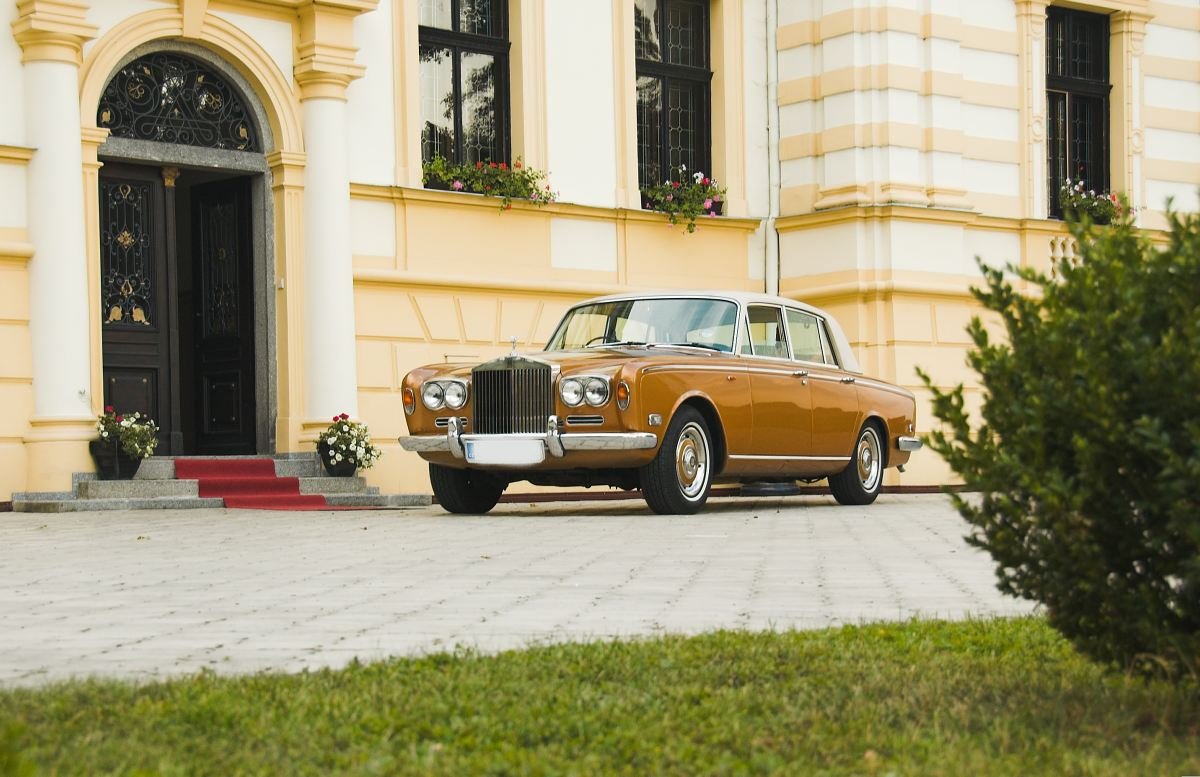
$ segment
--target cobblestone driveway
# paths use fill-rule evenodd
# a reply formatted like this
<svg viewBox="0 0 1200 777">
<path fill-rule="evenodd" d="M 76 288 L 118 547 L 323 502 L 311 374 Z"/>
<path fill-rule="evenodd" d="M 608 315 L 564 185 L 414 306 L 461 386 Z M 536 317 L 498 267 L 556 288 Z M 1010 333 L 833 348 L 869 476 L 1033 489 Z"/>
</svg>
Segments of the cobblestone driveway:
<svg viewBox="0 0 1200 777">
<path fill-rule="evenodd" d="M 0 516 L 0 685 L 28 685 L 82 673 L 145 679 L 209 670 L 225 673 L 341 666 L 348 661 L 453 648 L 460 644 L 492 651 L 541 641 L 698 632 L 720 628 L 809 628 L 862 620 L 1026 614 L 1032 606 L 996 592 L 990 559 L 962 542 L 966 526 L 942 496 L 884 496 L 871 508 L 840 507 L 821 497 L 712 500 L 706 513 L 688 518 L 651 515 L 640 501 L 502 504 L 488 517 L 455 517 L 433 508 L 359 512 L 293 513 L 215 510 Z"/>
</svg>

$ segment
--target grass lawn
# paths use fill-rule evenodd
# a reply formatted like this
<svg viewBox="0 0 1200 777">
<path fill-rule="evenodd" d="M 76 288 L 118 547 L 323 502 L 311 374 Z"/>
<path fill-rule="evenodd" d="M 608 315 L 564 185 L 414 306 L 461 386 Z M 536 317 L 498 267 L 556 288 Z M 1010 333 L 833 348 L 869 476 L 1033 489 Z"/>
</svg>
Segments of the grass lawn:
<svg viewBox="0 0 1200 777">
<path fill-rule="evenodd" d="M 917 622 L 786 633 L 721 632 L 699 637 L 549 646 L 491 656 L 463 653 L 351 666 L 339 671 L 223 678 L 209 674 L 143 686 L 107 681 L 72 682 L 39 688 L 0 691 L 0 775 L 21 774 L 519 774 L 1076 775 L 1200 775 L 1200 691 L 1194 683 L 1180 688 L 1107 674 L 1081 658 L 1038 618 L 958 623 Z"/>
</svg>

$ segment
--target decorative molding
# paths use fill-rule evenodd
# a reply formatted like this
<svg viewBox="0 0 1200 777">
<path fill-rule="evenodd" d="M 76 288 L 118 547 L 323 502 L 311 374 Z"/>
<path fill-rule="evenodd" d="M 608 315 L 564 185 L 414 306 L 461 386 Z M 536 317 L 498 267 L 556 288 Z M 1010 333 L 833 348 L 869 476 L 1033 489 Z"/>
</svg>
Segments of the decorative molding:
<svg viewBox="0 0 1200 777">
<path fill-rule="evenodd" d="M 327 0 L 311 0 L 298 8 L 299 25 L 296 49 L 296 63 L 293 70 L 295 79 L 300 88 L 300 99 L 323 98 L 346 100 L 346 86 L 365 73 L 365 66 L 354 62 L 357 49 L 354 43 L 353 22 L 356 17 L 375 8 L 379 0 L 354 0 L 350 2 L 331 2 Z"/>
<path fill-rule="evenodd" d="M 0 145 L 0 163 L 25 165 L 31 160 L 36 149 L 22 146 Z"/>
<path fill-rule="evenodd" d="M 86 17 L 89 7 L 86 3 L 69 0 L 20 0 L 17 5 L 18 16 L 12 23 L 13 36 L 22 48 L 22 62 L 47 61 L 64 62 L 78 66 L 82 63 L 82 43 L 94 38 L 98 31 L 97 26 L 87 22 Z"/>
</svg>

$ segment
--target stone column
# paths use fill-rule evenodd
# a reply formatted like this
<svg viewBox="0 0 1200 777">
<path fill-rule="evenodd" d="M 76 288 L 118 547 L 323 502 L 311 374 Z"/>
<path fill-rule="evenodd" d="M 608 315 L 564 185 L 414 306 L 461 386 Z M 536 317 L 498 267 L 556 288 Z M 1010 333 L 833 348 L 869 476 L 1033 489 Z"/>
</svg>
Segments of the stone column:
<svg viewBox="0 0 1200 777">
<path fill-rule="evenodd" d="M 1048 182 L 1046 136 L 1046 44 L 1045 37 L 1047 0 L 1016 0 L 1021 99 L 1021 114 L 1020 135 L 1022 152 L 1021 179 L 1023 217 L 1045 219 L 1048 215 Z"/>
<path fill-rule="evenodd" d="M 83 162 L 79 100 L 79 73 L 82 44 L 96 35 L 96 28 L 85 21 L 88 5 L 68 0 L 21 0 L 12 28 L 14 38 L 22 46 L 27 142 L 36 149 L 27 168 L 27 231 L 35 252 L 29 264 L 30 332 L 32 351 L 33 414 L 26 443 L 28 469 L 27 486 L 30 490 L 69 490 L 72 472 L 92 469 L 85 442 L 95 436 L 94 419 L 101 399 L 91 394 L 92 355 L 89 348 L 89 306 L 87 253 L 84 226 Z"/>
<path fill-rule="evenodd" d="M 1142 67 L 1142 60 L 1147 23 L 1152 17 L 1148 14 L 1130 11 L 1121 11 L 1110 16 L 1110 79 L 1113 86 L 1110 98 L 1110 153 L 1111 165 L 1110 188 L 1125 195 L 1133 208 L 1149 205 L 1155 208 L 1163 207 L 1161 203 L 1146 203 L 1142 167 L 1144 152 L 1144 127 L 1141 107 L 1144 101 Z"/>
<path fill-rule="evenodd" d="M 375 2 L 312 2 L 299 9 L 300 27 L 294 76 L 300 90 L 306 159 L 304 174 L 304 248 L 302 301 L 303 427 L 308 435 L 328 424 L 331 416 L 343 412 L 357 416 L 357 382 L 348 157 L 347 86 L 365 70 L 354 62 L 352 23 L 355 15 L 375 7 Z"/>
</svg>

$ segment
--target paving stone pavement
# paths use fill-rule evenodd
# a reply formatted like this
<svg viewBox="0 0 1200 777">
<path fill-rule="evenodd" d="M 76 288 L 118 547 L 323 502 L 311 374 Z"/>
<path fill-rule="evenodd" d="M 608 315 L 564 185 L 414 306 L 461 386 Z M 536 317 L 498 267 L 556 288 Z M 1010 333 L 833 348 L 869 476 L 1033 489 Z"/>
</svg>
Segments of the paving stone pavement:
<svg viewBox="0 0 1200 777">
<path fill-rule="evenodd" d="M 1033 610 L 1031 603 L 1004 596 L 995 589 L 991 559 L 962 541 L 967 526 L 942 495 L 885 495 L 869 508 L 838 507 L 828 496 L 714 499 L 701 516 L 653 516 L 641 501 L 507 503 L 480 517 L 449 516 L 436 507 L 350 512 L 268 512 L 216 509 L 58 514 L 0 514 L 0 686 L 34 685 L 89 673 L 144 681 L 209 669 L 218 673 L 294 671 L 465 646 L 491 651 L 545 642 L 706 631 L 721 628 L 768 629 L 812 628 L 857 621 L 1023 614 Z"/>
</svg>

